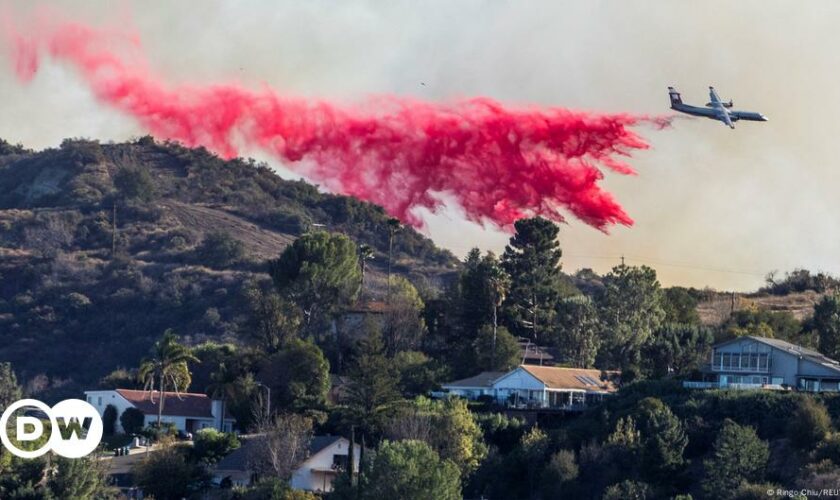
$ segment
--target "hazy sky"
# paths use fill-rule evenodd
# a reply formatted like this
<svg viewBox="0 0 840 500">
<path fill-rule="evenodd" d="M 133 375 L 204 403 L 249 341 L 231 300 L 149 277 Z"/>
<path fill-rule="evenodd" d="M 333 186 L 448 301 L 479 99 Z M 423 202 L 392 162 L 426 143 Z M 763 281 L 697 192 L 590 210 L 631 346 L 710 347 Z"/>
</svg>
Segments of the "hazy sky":
<svg viewBox="0 0 840 500">
<path fill-rule="evenodd" d="M 664 284 L 747 290 L 761 285 L 765 272 L 803 267 L 840 274 L 840 179 L 834 149 L 839 130 L 840 88 L 837 81 L 840 3 L 832 0 L 802 2 L 769 0 L 698 2 L 674 0 L 489 1 L 230 1 L 128 2 L 98 1 L 42 2 L 0 0 L 5 11 L 20 14 L 45 4 L 89 22 L 123 20 L 137 28 L 153 69 L 173 82 L 238 81 L 255 88 L 266 85 L 298 94 L 354 101 L 379 92 L 410 95 L 432 100 L 484 95 L 515 104 L 541 104 L 607 112 L 668 113 L 667 85 L 675 85 L 688 103 L 705 104 L 708 85 L 715 85 L 723 99 L 734 98 L 736 108 L 762 112 L 771 120 L 766 123 L 738 123 L 735 131 L 705 119 L 678 120 L 670 130 L 639 129 L 653 146 L 630 161 L 640 174 L 631 178 L 608 174 L 605 183 L 637 222 L 632 228 L 615 228 L 608 236 L 572 218 L 560 229 L 565 271 L 586 267 L 605 272 L 625 255 L 629 264 L 652 264 Z M 132 120 L 96 102 L 69 67 L 47 62 L 29 87 L 20 86 L 5 61 L 0 59 L 0 137 L 36 148 L 55 146 L 66 136 L 120 141 L 143 132 Z M 472 246 L 501 251 L 509 235 L 464 221 L 455 209 L 430 218 L 430 237 L 461 256 Z"/>
</svg>

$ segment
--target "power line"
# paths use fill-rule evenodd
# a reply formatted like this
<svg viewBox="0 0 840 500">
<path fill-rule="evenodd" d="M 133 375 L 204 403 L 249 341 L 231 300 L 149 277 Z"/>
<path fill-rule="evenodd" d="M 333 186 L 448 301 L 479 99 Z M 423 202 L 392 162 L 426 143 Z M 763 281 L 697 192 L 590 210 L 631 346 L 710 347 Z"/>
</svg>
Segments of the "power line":
<svg viewBox="0 0 840 500">
<path fill-rule="evenodd" d="M 711 267 L 683 262 L 666 261 L 645 257 L 641 257 L 629 255 L 601 256 L 594 255 L 566 254 L 564 253 L 563 258 L 578 258 L 620 261 L 628 260 L 646 264 L 668 267 L 675 267 L 722 273 L 737 274 L 765 277 L 767 272 L 741 270 Z"/>
</svg>

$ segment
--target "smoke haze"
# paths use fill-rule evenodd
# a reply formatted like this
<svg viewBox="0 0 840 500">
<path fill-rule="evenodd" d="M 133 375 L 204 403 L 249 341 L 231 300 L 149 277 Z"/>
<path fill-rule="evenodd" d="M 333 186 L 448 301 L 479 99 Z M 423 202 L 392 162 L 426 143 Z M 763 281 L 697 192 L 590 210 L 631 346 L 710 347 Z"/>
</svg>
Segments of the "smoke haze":
<svg viewBox="0 0 840 500">
<path fill-rule="evenodd" d="M 724 99 L 734 98 L 736 108 L 763 112 L 771 122 L 739 124 L 734 132 L 709 120 L 680 120 L 670 129 L 652 134 L 640 128 L 653 148 L 635 153 L 632 163 L 640 176 L 607 175 L 599 185 L 616 196 L 635 221 L 633 228 L 617 225 L 608 236 L 572 219 L 560 230 L 566 271 L 588 266 L 605 272 L 625 254 L 628 262 L 653 264 L 663 283 L 743 289 L 760 286 L 764 272 L 801 266 L 840 274 L 840 233 L 833 219 L 840 210 L 835 144 L 840 128 L 834 115 L 840 107 L 836 22 L 840 3 L 822 0 L 799 4 L 777 0 L 687 2 L 579 1 L 466 1 L 242 2 L 224 0 L 197 2 L 123 2 L 116 11 L 111 1 L 50 1 L 52 7 L 96 26 L 122 19 L 135 27 L 153 71 L 169 83 L 236 80 L 250 88 L 273 87 L 301 97 L 357 102 L 373 94 L 394 94 L 425 101 L 449 102 L 481 94 L 505 103 L 563 107 L 604 113 L 620 110 L 636 115 L 658 115 L 668 110 L 667 85 L 677 86 L 686 102 L 703 105 L 707 100 L 706 87 L 714 84 Z M 4 96 L 0 137 L 37 148 L 55 146 L 68 135 L 120 140 L 144 133 L 133 119 L 100 104 L 72 66 L 45 62 L 29 85 L 22 88 L 14 72 L 0 72 L 0 95 Z M 467 222 L 463 211 L 449 208 L 434 216 L 420 209 L 434 240 L 462 255 L 473 245 L 500 251 L 509 235 Z M 19 0 L 3 3 L 16 17 L 31 13 L 36 2 Z M 296 175 L 257 149 L 246 153 L 267 160 L 285 176 Z"/>
</svg>

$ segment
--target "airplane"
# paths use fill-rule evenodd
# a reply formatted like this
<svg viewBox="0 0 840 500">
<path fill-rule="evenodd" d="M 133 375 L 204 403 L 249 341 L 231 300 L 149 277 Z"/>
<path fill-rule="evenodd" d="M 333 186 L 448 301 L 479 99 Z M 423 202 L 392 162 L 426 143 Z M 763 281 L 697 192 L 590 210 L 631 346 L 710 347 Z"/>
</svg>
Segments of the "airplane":
<svg viewBox="0 0 840 500">
<path fill-rule="evenodd" d="M 733 129 L 735 128 L 734 122 L 739 120 L 756 121 L 768 121 L 767 117 L 759 113 L 744 111 L 735 111 L 731 109 L 733 105 L 732 99 L 725 103 L 721 100 L 714 88 L 710 86 L 710 102 L 706 104 L 706 107 L 701 107 L 689 105 L 683 103 L 679 92 L 676 91 L 674 87 L 668 87 L 671 105 L 671 109 L 694 116 L 706 117 L 712 119 L 718 120 Z"/>
</svg>

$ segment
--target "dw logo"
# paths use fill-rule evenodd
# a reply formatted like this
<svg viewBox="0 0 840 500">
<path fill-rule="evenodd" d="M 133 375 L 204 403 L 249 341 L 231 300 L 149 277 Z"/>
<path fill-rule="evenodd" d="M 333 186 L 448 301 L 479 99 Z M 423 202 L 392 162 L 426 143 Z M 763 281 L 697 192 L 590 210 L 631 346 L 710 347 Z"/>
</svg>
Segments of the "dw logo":
<svg viewBox="0 0 840 500">
<path fill-rule="evenodd" d="M 94 451 L 100 443 L 103 433 L 103 423 L 96 409 L 85 401 L 74 399 L 61 401 L 51 408 L 43 402 L 32 399 L 24 399 L 14 403 L 5 410 L 0 418 L 0 440 L 6 449 L 16 456 L 23 458 L 35 458 L 44 454 L 51 450 L 58 455 L 68 458 L 80 458 Z M 36 442 L 49 432 L 47 440 L 40 448 L 33 450 L 19 448 L 9 437 L 10 421 L 14 416 L 15 441 L 21 444 Z M 37 409 L 48 418 L 25 414 L 16 415 L 21 409 Z M 44 422 L 49 419 L 48 430 Z"/>
</svg>

